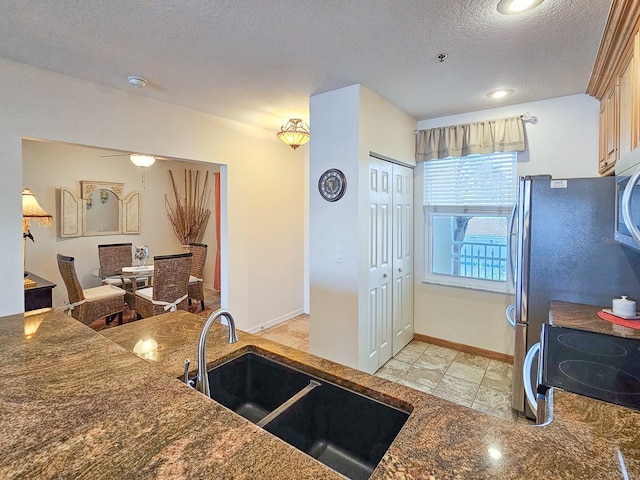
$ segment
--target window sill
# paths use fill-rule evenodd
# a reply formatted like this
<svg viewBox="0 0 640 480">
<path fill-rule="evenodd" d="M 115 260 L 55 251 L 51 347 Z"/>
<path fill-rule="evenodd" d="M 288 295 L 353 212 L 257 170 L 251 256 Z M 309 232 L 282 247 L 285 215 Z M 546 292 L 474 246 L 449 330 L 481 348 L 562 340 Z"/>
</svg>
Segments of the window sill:
<svg viewBox="0 0 640 480">
<path fill-rule="evenodd" d="M 512 295 L 516 292 L 511 291 L 511 289 L 505 288 L 491 288 L 487 286 L 465 285 L 457 284 L 450 282 L 430 280 L 422 280 L 421 283 L 429 285 L 435 285 L 456 288 L 479 291 L 490 293 L 500 294 L 505 295 Z"/>
</svg>

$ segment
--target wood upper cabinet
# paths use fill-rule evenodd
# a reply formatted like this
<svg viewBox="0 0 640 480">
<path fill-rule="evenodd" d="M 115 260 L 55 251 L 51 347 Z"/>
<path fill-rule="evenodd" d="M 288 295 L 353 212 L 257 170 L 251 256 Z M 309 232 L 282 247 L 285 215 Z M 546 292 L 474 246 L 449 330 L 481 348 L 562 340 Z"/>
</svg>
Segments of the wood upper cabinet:
<svg viewBox="0 0 640 480">
<path fill-rule="evenodd" d="M 603 175 L 608 173 L 613 169 L 618 158 L 619 131 L 618 100 L 618 86 L 615 82 L 601 101 L 599 124 L 599 172 Z"/>
<path fill-rule="evenodd" d="M 636 78 L 636 62 L 635 47 L 636 43 L 634 40 L 634 48 L 626 56 L 622 64 L 620 72 L 617 79 L 618 89 L 618 158 L 621 158 L 635 148 L 637 141 L 635 134 L 638 122 L 637 113 L 637 89 L 635 88 Z"/>
<path fill-rule="evenodd" d="M 640 67 L 640 3 L 636 0 L 614 0 L 610 11 L 605 30 L 587 90 L 587 93 L 600 100 L 599 151 L 599 174 L 604 175 L 614 174 L 616 161 L 624 156 L 633 149 L 640 145 L 640 75 L 637 71 Z"/>
</svg>

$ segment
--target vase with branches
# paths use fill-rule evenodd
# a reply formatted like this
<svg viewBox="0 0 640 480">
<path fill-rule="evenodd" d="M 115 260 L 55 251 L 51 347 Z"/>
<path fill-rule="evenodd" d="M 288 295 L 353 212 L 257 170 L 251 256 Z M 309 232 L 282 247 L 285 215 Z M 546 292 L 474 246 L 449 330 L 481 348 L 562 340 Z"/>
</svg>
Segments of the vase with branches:
<svg viewBox="0 0 640 480">
<path fill-rule="evenodd" d="M 165 206 L 175 234 L 183 245 L 200 241 L 204 233 L 210 214 L 208 203 L 211 192 L 208 187 L 209 171 L 205 172 L 203 180 L 200 171 L 184 170 L 184 176 L 183 189 L 178 188 L 173 173 L 169 171 L 174 202 L 173 205 L 165 193 Z"/>
</svg>

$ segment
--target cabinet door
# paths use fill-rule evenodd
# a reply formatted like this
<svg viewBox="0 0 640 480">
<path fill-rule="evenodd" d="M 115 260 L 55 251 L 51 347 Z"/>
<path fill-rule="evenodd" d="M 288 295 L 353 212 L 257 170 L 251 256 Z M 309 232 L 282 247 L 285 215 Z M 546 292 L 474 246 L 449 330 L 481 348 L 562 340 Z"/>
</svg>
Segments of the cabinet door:
<svg viewBox="0 0 640 480">
<path fill-rule="evenodd" d="M 634 38 L 633 58 L 631 62 L 632 76 L 632 88 L 631 93 L 632 99 L 631 114 L 633 119 L 632 124 L 632 138 L 631 149 L 634 149 L 640 146 L 640 75 L 638 71 L 640 67 L 640 32 L 638 32 Z"/>
<path fill-rule="evenodd" d="M 628 153 L 634 148 L 636 142 L 634 129 L 635 123 L 634 89 L 635 77 L 635 58 L 632 51 L 627 57 L 623 63 L 618 79 L 619 129 L 619 135 L 618 158 L 621 158 Z"/>
<path fill-rule="evenodd" d="M 598 155 L 599 162 L 598 169 L 599 173 L 603 173 L 606 169 L 607 159 L 606 136 L 607 132 L 606 123 L 607 112 L 606 111 L 607 103 L 605 99 L 603 99 L 600 104 L 599 121 L 599 157 Z"/>
<path fill-rule="evenodd" d="M 618 157 L 618 119 L 617 96 L 617 84 L 614 83 L 601 102 L 600 119 L 600 157 L 599 172 L 602 174 L 609 173 L 613 168 Z"/>
</svg>

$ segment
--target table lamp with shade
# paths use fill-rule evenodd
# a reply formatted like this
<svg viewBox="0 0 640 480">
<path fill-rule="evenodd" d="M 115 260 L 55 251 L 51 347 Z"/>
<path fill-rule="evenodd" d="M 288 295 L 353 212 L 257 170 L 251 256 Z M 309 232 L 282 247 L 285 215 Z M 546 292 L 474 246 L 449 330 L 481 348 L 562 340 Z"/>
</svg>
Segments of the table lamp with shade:
<svg viewBox="0 0 640 480">
<path fill-rule="evenodd" d="M 45 212 L 39 204 L 34 194 L 26 187 L 22 193 L 23 227 L 23 252 L 24 274 L 24 288 L 32 288 L 36 286 L 36 282 L 28 277 L 26 269 L 26 239 L 29 238 L 34 242 L 34 238 L 29 229 L 30 221 L 37 220 L 40 226 L 53 226 L 53 217 L 49 214 Z"/>
</svg>

